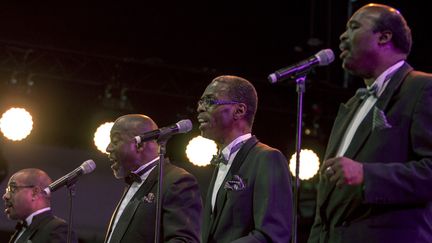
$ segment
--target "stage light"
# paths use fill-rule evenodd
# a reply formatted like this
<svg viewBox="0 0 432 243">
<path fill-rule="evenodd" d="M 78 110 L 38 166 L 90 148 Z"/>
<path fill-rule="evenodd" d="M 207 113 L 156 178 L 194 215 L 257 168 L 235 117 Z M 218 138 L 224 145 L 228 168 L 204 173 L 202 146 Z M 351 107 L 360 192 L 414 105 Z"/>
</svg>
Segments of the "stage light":
<svg viewBox="0 0 432 243">
<path fill-rule="evenodd" d="M 216 155 L 217 151 L 217 146 L 215 142 L 213 140 L 207 139 L 201 136 L 198 136 L 189 141 L 189 142 L 186 148 L 186 153 L 187 157 L 192 164 L 199 166 L 204 166 L 209 165 L 213 155 Z"/>
<path fill-rule="evenodd" d="M 311 178 L 318 172 L 319 168 L 319 157 L 311 150 L 305 149 L 300 151 L 300 163 L 299 178 L 302 180 L 307 180 Z M 293 175 L 295 175 L 296 163 L 296 154 L 294 153 L 291 158 L 289 164 L 290 170 Z"/>
<path fill-rule="evenodd" d="M 12 108 L 4 112 L 0 120 L 0 129 L 4 136 L 9 139 L 14 141 L 18 141 L 23 139 L 27 137 L 31 133 L 33 126 L 33 122 L 32 117 L 29 112 L 22 108 Z"/>
<path fill-rule="evenodd" d="M 110 142 L 110 132 L 114 122 L 106 122 L 98 127 L 94 135 L 94 143 L 98 150 L 99 150 L 104 153 L 107 153 L 106 150 L 107 147 Z"/>
</svg>

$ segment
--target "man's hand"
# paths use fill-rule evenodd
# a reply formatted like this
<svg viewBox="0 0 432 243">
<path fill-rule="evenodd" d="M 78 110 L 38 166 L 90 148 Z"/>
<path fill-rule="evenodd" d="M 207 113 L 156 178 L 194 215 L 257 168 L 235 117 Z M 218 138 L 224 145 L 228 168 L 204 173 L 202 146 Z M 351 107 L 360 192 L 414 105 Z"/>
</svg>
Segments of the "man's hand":
<svg viewBox="0 0 432 243">
<path fill-rule="evenodd" d="M 335 182 L 338 187 L 345 185 L 350 185 L 354 186 L 362 184 L 364 177 L 363 166 L 361 163 L 357 162 L 345 157 L 338 157 L 336 158 L 332 158 L 325 161 L 322 166 L 320 171 L 322 175 L 326 176 L 330 181 Z"/>
</svg>

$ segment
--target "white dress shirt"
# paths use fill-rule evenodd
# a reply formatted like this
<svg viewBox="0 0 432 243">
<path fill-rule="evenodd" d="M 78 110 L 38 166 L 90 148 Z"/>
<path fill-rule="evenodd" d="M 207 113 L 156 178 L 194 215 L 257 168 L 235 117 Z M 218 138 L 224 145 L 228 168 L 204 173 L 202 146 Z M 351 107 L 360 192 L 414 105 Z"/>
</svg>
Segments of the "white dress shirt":
<svg viewBox="0 0 432 243">
<path fill-rule="evenodd" d="M 111 237 L 114 230 L 118 221 L 122 214 L 125 208 L 135 194 L 143 184 L 151 172 L 156 166 L 154 166 L 154 167 L 146 172 L 142 175 L 139 177 L 143 180 L 139 183 L 137 182 L 133 182 L 130 186 L 119 207 L 115 216 L 115 218 L 112 226 L 111 229 L 110 235 L 107 242 L 110 242 Z M 158 160 L 160 158 L 158 157 L 154 158 L 154 159 L 138 168 L 138 169 L 132 172 L 133 173 L 138 173 L 142 170 L 148 166 L 150 166 L 153 162 Z"/>
<path fill-rule="evenodd" d="M 240 149 L 231 152 L 232 148 L 236 146 L 238 144 L 243 142 L 252 137 L 251 133 L 247 133 L 238 137 L 229 144 L 224 148 L 223 147 L 222 153 L 224 157 L 228 162 L 226 165 L 222 163 L 221 163 L 217 166 L 219 166 L 217 175 L 213 189 L 212 194 L 211 202 L 212 208 L 213 211 L 215 203 L 216 202 L 217 194 L 229 170 L 236 155 Z"/>
<path fill-rule="evenodd" d="M 390 67 L 381 74 L 374 82 L 371 86 L 376 85 L 377 93 L 376 91 L 376 96 L 371 95 L 366 99 L 364 101 L 360 106 L 350 123 L 343 137 L 342 141 L 336 154 L 336 157 L 344 156 L 351 142 L 353 137 L 359 126 L 366 116 L 370 110 L 375 104 L 377 100 L 384 91 L 387 86 L 388 82 L 392 77 L 395 72 L 404 64 L 404 61 L 399 61 L 399 62 Z"/>
<path fill-rule="evenodd" d="M 41 209 L 34 212 L 28 216 L 25 220 L 27 224 L 27 227 L 22 229 L 19 233 L 14 242 L 17 242 L 20 237 L 21 237 L 24 232 L 31 224 L 33 220 L 34 216 L 35 216 L 44 212 L 51 210 L 50 206 L 45 208 Z"/>
</svg>

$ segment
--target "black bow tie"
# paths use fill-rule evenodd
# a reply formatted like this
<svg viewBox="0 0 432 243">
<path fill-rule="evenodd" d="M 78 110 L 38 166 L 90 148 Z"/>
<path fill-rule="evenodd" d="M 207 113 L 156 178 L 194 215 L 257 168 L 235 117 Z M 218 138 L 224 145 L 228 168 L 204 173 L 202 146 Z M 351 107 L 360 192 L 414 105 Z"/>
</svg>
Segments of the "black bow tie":
<svg viewBox="0 0 432 243">
<path fill-rule="evenodd" d="M 141 183 L 142 181 L 141 176 L 153 168 L 157 165 L 158 160 L 157 160 L 153 162 L 140 171 L 136 173 L 130 172 L 124 179 L 126 183 L 126 184 L 130 185 L 134 182 Z"/>
<path fill-rule="evenodd" d="M 211 159 L 210 163 L 215 166 L 219 166 L 220 163 L 227 165 L 228 163 L 228 162 L 223 155 L 223 153 L 222 152 L 218 152 L 217 154 L 213 156 L 212 161 Z"/>
<path fill-rule="evenodd" d="M 19 232 L 20 231 L 24 228 L 24 229 L 28 227 L 27 223 L 24 219 L 24 221 L 21 221 L 17 222 L 15 229 Z"/>
<path fill-rule="evenodd" d="M 221 163 L 226 165 L 228 164 L 228 160 L 226 159 L 225 158 L 222 152 L 222 150 L 219 150 L 217 154 L 213 156 L 212 160 L 210 162 L 212 165 L 219 166 Z M 245 142 L 246 141 L 244 141 L 237 144 L 231 148 L 230 153 L 228 157 L 232 156 L 230 155 L 232 154 L 240 149 Z"/>
<path fill-rule="evenodd" d="M 126 184 L 130 185 L 134 182 L 141 183 L 142 181 L 141 177 L 139 177 L 141 176 L 135 173 L 129 173 L 124 179 L 126 183 Z"/>
<path fill-rule="evenodd" d="M 356 96 L 361 99 L 363 100 L 369 98 L 367 97 L 372 96 L 377 97 L 378 87 L 376 84 L 373 84 L 372 86 L 365 88 L 359 88 L 356 92 Z"/>
</svg>

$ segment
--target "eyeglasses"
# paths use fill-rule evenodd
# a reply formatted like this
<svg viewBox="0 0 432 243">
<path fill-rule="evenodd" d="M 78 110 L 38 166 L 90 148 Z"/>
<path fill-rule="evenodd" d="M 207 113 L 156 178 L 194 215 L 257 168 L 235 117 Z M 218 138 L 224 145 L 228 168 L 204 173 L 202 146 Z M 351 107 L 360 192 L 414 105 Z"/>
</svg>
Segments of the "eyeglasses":
<svg viewBox="0 0 432 243">
<path fill-rule="evenodd" d="M 211 107 L 211 106 L 218 105 L 226 105 L 237 104 L 241 104 L 241 102 L 233 101 L 229 101 L 219 100 L 211 98 L 205 97 L 207 98 L 201 98 L 198 102 L 198 106 L 201 106 L 207 109 Z"/>
<path fill-rule="evenodd" d="M 6 193 L 12 194 L 16 193 L 19 189 L 24 188 L 32 188 L 36 186 L 32 185 L 19 186 L 15 185 L 8 185 L 6 188 Z"/>
</svg>

